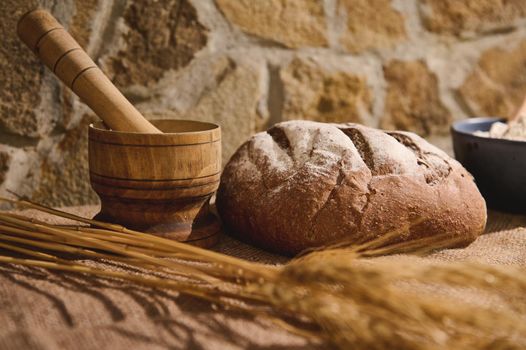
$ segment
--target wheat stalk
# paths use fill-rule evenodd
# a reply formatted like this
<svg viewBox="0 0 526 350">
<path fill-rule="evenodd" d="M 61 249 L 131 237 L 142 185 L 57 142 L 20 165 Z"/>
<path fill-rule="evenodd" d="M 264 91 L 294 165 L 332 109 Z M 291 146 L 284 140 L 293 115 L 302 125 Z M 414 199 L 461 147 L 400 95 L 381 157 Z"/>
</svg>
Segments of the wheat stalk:
<svg viewBox="0 0 526 350">
<path fill-rule="evenodd" d="M 526 270 L 519 267 L 502 268 L 472 263 L 444 263 L 417 261 L 402 256 L 394 260 L 370 259 L 366 257 L 405 252 L 424 253 L 430 249 L 452 246 L 459 243 L 444 235 L 402 243 L 393 242 L 408 226 L 384 235 L 375 241 L 356 245 L 346 242 L 309 253 L 278 267 L 259 264 L 110 224 L 84 218 L 30 202 L 3 199 L 22 207 L 35 209 L 51 215 L 76 221 L 86 225 L 55 225 L 9 213 L 0 213 L 0 247 L 29 257 L 0 256 L 0 262 L 94 275 L 103 278 L 115 278 L 156 288 L 170 289 L 220 305 L 268 318 L 283 328 L 301 335 L 327 341 L 343 349 L 358 348 L 458 349 L 487 347 L 522 348 L 526 345 L 526 326 L 516 320 L 517 314 L 511 311 L 481 308 L 442 296 L 415 292 L 402 287 L 404 282 L 409 283 L 477 288 L 494 293 L 522 297 L 526 291 Z M 67 260 L 50 252 L 74 254 L 81 258 L 107 263 L 96 269 L 81 260 Z M 144 275 L 112 269 L 112 261 L 139 269 Z M 517 305 L 509 297 L 511 310 L 520 310 L 523 305 Z"/>
</svg>

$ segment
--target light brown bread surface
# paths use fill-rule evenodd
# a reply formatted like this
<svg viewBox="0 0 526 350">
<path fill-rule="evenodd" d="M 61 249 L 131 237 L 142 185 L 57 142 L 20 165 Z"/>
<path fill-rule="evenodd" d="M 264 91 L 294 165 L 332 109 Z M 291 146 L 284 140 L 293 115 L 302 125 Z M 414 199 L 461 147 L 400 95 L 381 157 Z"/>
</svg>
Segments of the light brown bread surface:
<svg viewBox="0 0 526 350">
<path fill-rule="evenodd" d="M 486 205 L 470 174 L 456 161 L 415 134 L 407 132 L 386 132 L 356 124 L 329 124 L 306 121 L 291 121 L 277 124 L 267 131 L 255 135 L 240 147 L 225 167 L 217 196 L 217 208 L 227 229 L 239 238 L 272 251 L 292 255 L 305 249 L 348 239 L 358 242 L 366 241 L 418 220 L 424 220 L 401 237 L 400 241 L 443 233 L 459 238 L 466 244 L 474 240 L 484 229 L 486 221 Z"/>
</svg>

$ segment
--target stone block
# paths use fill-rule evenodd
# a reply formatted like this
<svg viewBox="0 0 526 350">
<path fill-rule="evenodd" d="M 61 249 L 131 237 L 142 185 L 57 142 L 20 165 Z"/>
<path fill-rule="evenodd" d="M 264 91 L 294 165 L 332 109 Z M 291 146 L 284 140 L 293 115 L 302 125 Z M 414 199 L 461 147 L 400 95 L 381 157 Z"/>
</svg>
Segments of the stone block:
<svg viewBox="0 0 526 350">
<path fill-rule="evenodd" d="M 387 84 L 387 91 L 385 103 L 385 115 L 381 123 L 382 127 L 388 129 L 399 129 L 412 131 L 424 136 L 434 134 L 447 133 L 452 118 L 450 113 L 440 99 L 437 76 L 429 70 L 425 63 L 421 61 L 402 61 L 394 60 L 384 65 L 384 73 Z"/>
<path fill-rule="evenodd" d="M 328 45 L 326 22 L 323 3 L 319 0 L 216 0 L 216 4 L 228 21 L 247 33 L 263 39 L 272 41 L 291 48 L 310 47 L 323 47 Z"/>
<path fill-rule="evenodd" d="M 325 122 L 364 122 L 364 117 L 371 109 L 372 96 L 366 83 L 366 78 L 358 74 L 343 70 L 325 68 L 312 60 L 295 58 L 290 64 L 281 71 L 280 76 L 282 81 L 284 93 L 284 102 L 282 114 L 283 120 L 304 119 Z"/>
</svg>

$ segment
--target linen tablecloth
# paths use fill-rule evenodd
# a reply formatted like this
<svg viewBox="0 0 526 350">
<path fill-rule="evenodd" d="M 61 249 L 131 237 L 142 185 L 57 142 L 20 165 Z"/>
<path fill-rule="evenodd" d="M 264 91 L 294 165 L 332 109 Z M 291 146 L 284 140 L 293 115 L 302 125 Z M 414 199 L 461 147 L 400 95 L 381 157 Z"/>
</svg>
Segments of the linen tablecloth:
<svg viewBox="0 0 526 350">
<path fill-rule="evenodd" d="M 327 344 L 314 344 L 284 331 L 267 321 L 256 319 L 237 312 L 214 310 L 209 304 L 169 291 L 154 290 L 121 282 L 68 273 L 50 271 L 13 265 L 0 265 L 0 349 L 132 349 L 272 349 L 327 348 Z M 486 232 L 467 248 L 440 251 L 424 258 L 418 257 L 413 259 L 435 259 L 449 261 L 468 259 L 496 265 L 514 264 L 526 266 L 526 216 L 490 212 Z M 213 250 L 250 260 L 274 264 L 285 263 L 286 258 L 268 253 L 240 242 L 223 234 L 219 243 Z M 456 296 L 470 302 L 499 305 L 499 300 L 489 300 L 475 291 L 463 290 Z M 70 207 L 65 210 L 90 218 L 97 210 L 97 206 Z M 40 215 L 32 211 L 27 211 L 36 218 Z"/>
</svg>

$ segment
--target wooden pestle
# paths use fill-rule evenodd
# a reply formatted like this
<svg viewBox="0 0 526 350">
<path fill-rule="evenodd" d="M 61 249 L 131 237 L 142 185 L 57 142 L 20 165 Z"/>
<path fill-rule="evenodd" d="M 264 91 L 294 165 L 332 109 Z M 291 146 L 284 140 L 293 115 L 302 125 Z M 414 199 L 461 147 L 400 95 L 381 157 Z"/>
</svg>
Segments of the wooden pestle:
<svg viewBox="0 0 526 350">
<path fill-rule="evenodd" d="M 526 97 L 519 109 L 516 113 L 510 120 L 511 121 L 517 121 L 521 119 L 524 121 L 526 121 Z"/>
<path fill-rule="evenodd" d="M 161 133 L 161 131 L 151 124 L 122 94 L 111 82 L 69 33 L 65 29 L 47 10 L 37 9 L 23 15 L 18 22 L 17 31 L 20 38 L 45 64 L 57 76 L 97 114 L 110 129 L 118 131 L 150 133 Z"/>
</svg>

